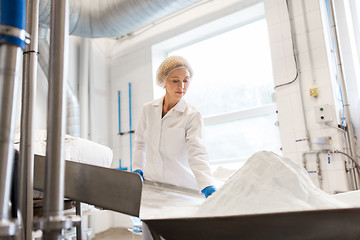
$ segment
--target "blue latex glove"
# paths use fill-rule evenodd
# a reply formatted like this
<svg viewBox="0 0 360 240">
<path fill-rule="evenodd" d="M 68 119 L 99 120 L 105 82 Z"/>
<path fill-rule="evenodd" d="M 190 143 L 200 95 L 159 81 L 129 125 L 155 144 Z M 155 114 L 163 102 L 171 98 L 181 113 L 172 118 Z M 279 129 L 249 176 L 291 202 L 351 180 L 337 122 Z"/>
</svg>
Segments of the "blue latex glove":
<svg viewBox="0 0 360 240">
<path fill-rule="evenodd" d="M 215 187 L 211 185 L 211 186 L 206 187 L 200 192 L 205 195 L 206 199 L 207 198 L 216 191 L 216 188 Z"/>
<path fill-rule="evenodd" d="M 132 172 L 137 173 L 141 176 L 141 177 L 144 182 L 144 180 L 143 171 L 139 169 L 137 169 Z"/>
</svg>

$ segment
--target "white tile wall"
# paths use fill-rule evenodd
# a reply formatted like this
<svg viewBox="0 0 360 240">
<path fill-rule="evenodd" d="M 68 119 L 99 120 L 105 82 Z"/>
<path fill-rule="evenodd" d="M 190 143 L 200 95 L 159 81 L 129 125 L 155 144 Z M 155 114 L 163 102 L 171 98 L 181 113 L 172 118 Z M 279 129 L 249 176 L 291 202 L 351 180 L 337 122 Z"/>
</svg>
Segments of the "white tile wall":
<svg viewBox="0 0 360 240">
<path fill-rule="evenodd" d="M 305 8 L 307 12 L 309 12 L 319 10 L 320 7 L 319 2 L 320 1 L 309 0 L 305 0 Z"/>
<path fill-rule="evenodd" d="M 325 179 L 328 181 L 329 186 L 331 186 L 331 189 L 333 193 L 339 192 L 343 192 L 348 190 L 349 188 L 347 178 L 348 180 L 348 178 L 345 172 L 341 169 L 342 170 L 328 170 L 326 174 L 330 176 L 329 177 Z"/>
<path fill-rule="evenodd" d="M 269 22 L 268 28 L 269 34 L 269 38 L 270 42 L 277 42 L 281 40 L 283 36 L 282 35 L 282 27 L 281 23 L 274 24 L 270 23 Z"/>
<path fill-rule="evenodd" d="M 331 104 L 335 120 L 336 119 L 334 98 L 328 64 L 327 50 L 323 32 L 319 1 L 303 0 L 305 1 L 291 1 L 290 7 L 293 14 L 290 18 L 293 22 L 296 46 L 300 69 L 300 78 L 291 86 L 285 86 L 276 89 L 277 104 L 279 113 L 280 129 L 284 155 L 293 157 L 301 161 L 302 152 L 310 150 L 307 141 L 294 142 L 297 139 L 305 138 L 306 134 L 304 122 L 303 111 L 300 94 L 302 94 L 307 124 L 311 137 L 315 137 L 331 135 L 334 142 L 333 147 L 338 148 L 342 148 L 342 142 L 336 129 L 330 129 L 323 124 L 316 123 L 314 107 L 323 104 Z M 292 47 L 290 38 L 285 38 L 291 33 L 291 29 L 285 27 L 291 27 L 289 18 L 284 17 L 284 13 L 280 18 L 274 14 L 286 10 L 286 5 L 277 1 L 267 0 L 265 3 L 272 53 L 274 80 L 275 85 L 286 82 L 285 78 L 289 79 L 295 74 L 294 63 L 292 56 Z M 335 162 L 329 166 L 325 165 L 325 171 L 329 168 L 338 170 L 333 170 L 324 174 L 324 190 L 331 192 L 337 190 L 343 190 L 348 188 L 344 174 L 345 170 L 343 165 Z M 317 87 L 319 90 L 319 97 L 311 97 L 308 90 L 313 87 Z M 313 146 L 314 149 L 321 149 L 321 146 Z M 322 157 L 322 161 L 326 161 L 326 157 Z M 335 184 L 337 178 L 342 178 Z M 302 89 L 300 88 L 299 81 L 301 81 Z M 279 49 L 283 46 L 283 50 Z"/>
<path fill-rule="evenodd" d="M 322 26 L 322 22 L 320 13 L 320 9 L 317 9 L 313 11 L 307 13 L 306 17 L 307 21 L 307 30 L 311 32 L 312 30 L 321 28 Z"/>
</svg>

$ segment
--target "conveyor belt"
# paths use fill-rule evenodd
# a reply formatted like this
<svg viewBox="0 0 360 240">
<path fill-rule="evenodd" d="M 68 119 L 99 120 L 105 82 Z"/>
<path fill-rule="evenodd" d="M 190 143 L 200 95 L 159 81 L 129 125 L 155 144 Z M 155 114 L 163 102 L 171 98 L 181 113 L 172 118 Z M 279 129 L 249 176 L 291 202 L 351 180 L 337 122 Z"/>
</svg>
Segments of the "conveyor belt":
<svg viewBox="0 0 360 240">
<path fill-rule="evenodd" d="M 65 168 L 65 197 L 78 201 L 86 203 L 100 207 L 134 216 L 139 216 L 142 187 L 142 181 L 140 177 L 137 173 L 133 173 L 120 170 L 94 166 L 70 161 L 66 161 Z M 41 191 L 43 191 L 44 187 L 45 161 L 45 157 L 37 155 L 35 155 L 34 162 L 34 189 Z"/>
<path fill-rule="evenodd" d="M 247 240 L 254 239 L 295 240 L 327 240 L 331 239 L 338 240 L 351 240 L 360 239 L 360 208 L 353 208 L 349 209 L 342 209 L 320 210 L 289 212 L 261 214 L 234 216 L 218 217 L 196 218 L 149 219 L 143 221 L 148 225 L 151 230 L 155 240 L 160 239 L 160 235 L 167 240 L 197 240 L 201 239 L 212 240 L 238 240 L 242 239 Z"/>
</svg>

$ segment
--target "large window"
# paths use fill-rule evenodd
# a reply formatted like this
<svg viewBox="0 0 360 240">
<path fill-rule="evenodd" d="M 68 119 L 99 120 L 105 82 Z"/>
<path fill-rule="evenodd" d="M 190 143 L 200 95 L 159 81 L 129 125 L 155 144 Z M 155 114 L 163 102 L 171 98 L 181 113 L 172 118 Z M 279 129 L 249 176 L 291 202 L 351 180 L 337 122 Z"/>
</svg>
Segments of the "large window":
<svg viewBox="0 0 360 240">
<path fill-rule="evenodd" d="M 185 96 L 188 102 L 194 106 L 203 114 L 205 126 L 205 133 L 210 162 L 215 163 L 240 162 L 245 160 L 257 151 L 267 150 L 279 153 L 281 147 L 280 142 L 279 131 L 275 124 L 277 120 L 275 107 L 272 99 L 273 87 L 272 70 L 266 21 L 264 18 L 251 23 L 173 51 L 169 52 L 168 55 L 180 55 L 188 59 L 194 69 L 194 77 L 187 94 Z"/>
<path fill-rule="evenodd" d="M 183 56 L 189 60 L 195 72 L 193 81 L 187 93 L 186 98 L 191 102 L 206 116 L 230 112 L 246 108 L 250 108 L 272 103 L 271 93 L 273 92 L 272 70 L 266 24 L 266 20 L 261 20 L 236 29 L 196 43 L 169 53 L 169 55 L 179 55 Z"/>
</svg>

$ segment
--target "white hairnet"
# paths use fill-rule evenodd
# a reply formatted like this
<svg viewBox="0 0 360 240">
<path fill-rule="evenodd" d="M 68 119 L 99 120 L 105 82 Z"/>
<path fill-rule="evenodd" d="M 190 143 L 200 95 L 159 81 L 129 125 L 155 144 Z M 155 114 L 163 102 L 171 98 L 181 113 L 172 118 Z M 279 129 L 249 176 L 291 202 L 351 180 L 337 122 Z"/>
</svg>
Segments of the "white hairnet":
<svg viewBox="0 0 360 240">
<path fill-rule="evenodd" d="M 183 68 L 187 69 L 188 70 L 190 75 L 190 79 L 192 78 L 193 72 L 193 71 L 190 65 L 186 59 L 180 56 L 170 56 L 161 63 L 157 71 L 157 84 L 162 87 L 164 87 L 167 78 L 170 74 L 170 73 L 176 69 Z"/>
</svg>

